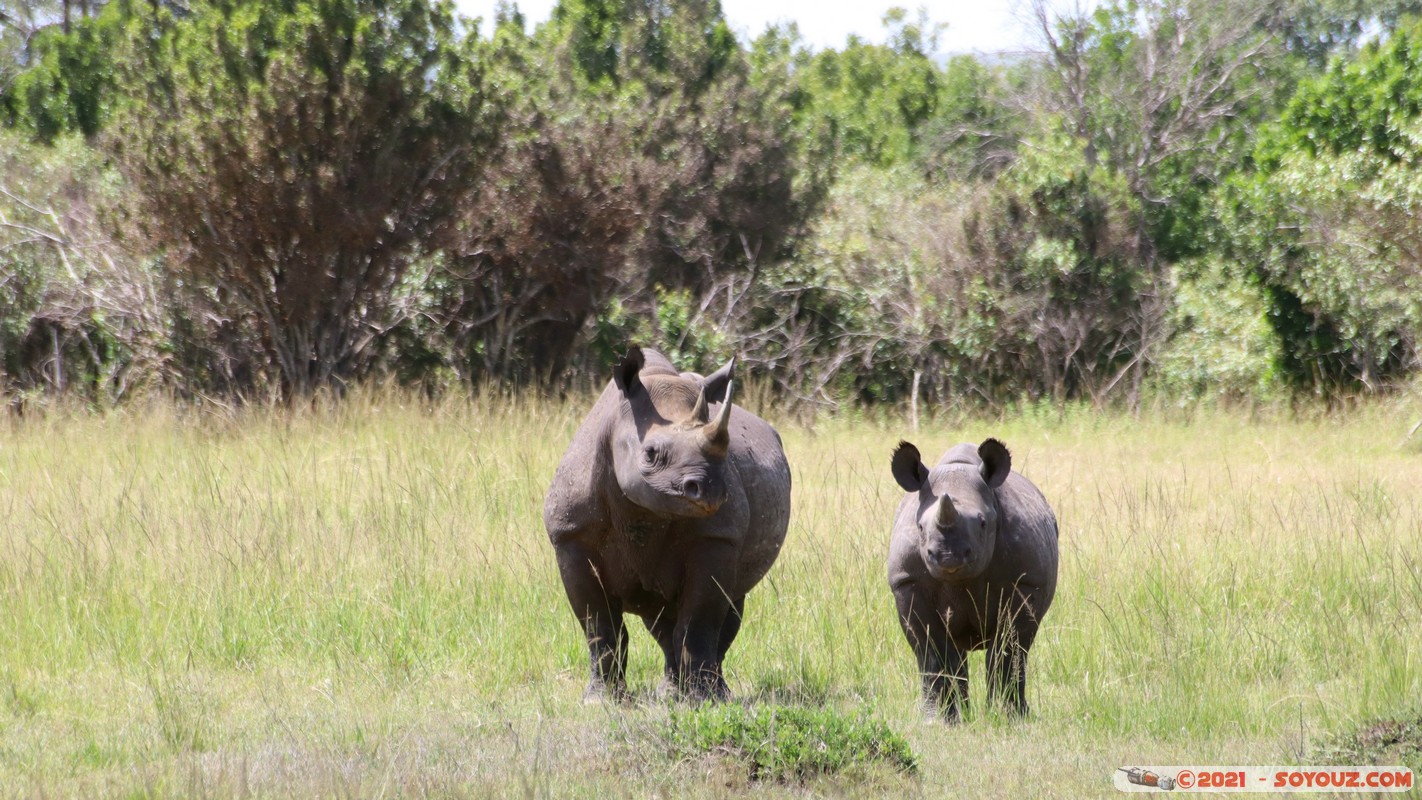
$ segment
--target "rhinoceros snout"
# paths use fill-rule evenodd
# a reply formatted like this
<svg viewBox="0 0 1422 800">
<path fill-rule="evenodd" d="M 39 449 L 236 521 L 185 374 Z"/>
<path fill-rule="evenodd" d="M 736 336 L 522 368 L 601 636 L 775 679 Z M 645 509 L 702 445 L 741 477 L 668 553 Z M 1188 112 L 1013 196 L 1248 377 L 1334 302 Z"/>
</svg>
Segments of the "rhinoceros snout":
<svg viewBox="0 0 1422 800">
<path fill-rule="evenodd" d="M 724 503 L 727 497 L 727 492 L 724 486 L 709 477 L 696 475 L 692 475 L 684 478 L 681 483 L 680 490 L 683 498 L 707 514 L 715 513 Z"/>
<path fill-rule="evenodd" d="M 942 549 L 930 548 L 926 554 L 930 567 L 947 574 L 953 574 L 960 571 L 972 561 L 972 548 L 966 548 L 951 551 Z"/>
</svg>

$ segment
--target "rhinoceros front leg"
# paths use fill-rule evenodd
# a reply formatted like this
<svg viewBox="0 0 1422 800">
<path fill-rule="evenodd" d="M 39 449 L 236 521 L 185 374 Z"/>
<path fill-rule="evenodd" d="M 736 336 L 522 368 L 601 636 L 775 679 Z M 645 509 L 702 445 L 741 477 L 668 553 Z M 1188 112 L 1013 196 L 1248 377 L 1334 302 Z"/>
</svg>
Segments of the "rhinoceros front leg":
<svg viewBox="0 0 1422 800">
<path fill-rule="evenodd" d="M 952 642 L 945 620 L 933 605 L 931 597 L 908 585 L 894 590 L 900 622 L 917 661 L 922 683 L 924 712 L 931 718 L 941 717 L 949 722 L 958 722 L 968 702 L 968 667 L 963 654 Z"/>
<path fill-rule="evenodd" d="M 1024 716 L 1028 715 L 1029 709 L 1025 691 L 1028 653 L 1038 629 L 1037 617 L 1033 612 L 1028 594 L 1015 587 L 999 596 L 997 614 L 990 622 L 991 637 L 987 644 L 986 663 L 989 704 L 1001 703 L 1008 713 Z"/>
<path fill-rule="evenodd" d="M 1007 712 L 1020 716 L 1027 716 L 1030 711 L 1025 692 L 1027 667 L 1027 656 L 1037 628 L 1035 623 L 1018 619 L 1015 624 L 1002 624 L 989 642 L 986 655 L 986 667 L 988 675 L 988 704 L 1002 703 Z"/>
<path fill-rule="evenodd" d="M 728 591 L 734 584 L 734 548 L 727 542 L 711 541 L 702 543 L 692 549 L 687 560 L 688 566 L 672 639 L 678 688 L 690 698 L 724 700 L 730 696 L 721 667 L 723 633 L 732 604 Z"/>
<path fill-rule="evenodd" d="M 744 613 L 745 597 L 741 596 L 733 602 L 721 629 L 718 646 L 717 663 L 723 667 L 725 657 L 738 634 Z"/>
<path fill-rule="evenodd" d="M 672 615 L 664 610 L 657 615 L 646 619 L 646 626 L 661 647 L 665 661 L 665 670 L 662 691 L 676 690 L 683 682 L 681 675 L 681 648 L 675 643 L 676 625 Z M 716 662 L 716 672 L 720 677 L 719 686 L 727 691 L 724 680 L 724 659 L 739 631 L 744 610 L 744 596 L 732 603 L 722 625 L 717 645 Z"/>
<path fill-rule="evenodd" d="M 557 546 L 557 558 L 566 593 L 574 613 L 583 629 L 589 649 L 591 677 L 585 695 L 587 700 L 609 697 L 623 700 L 626 696 L 625 673 L 628 645 L 620 601 L 605 590 L 595 552 L 586 547 L 572 542 Z"/>
<path fill-rule="evenodd" d="M 1016 642 L 1016 635 L 1009 630 L 1007 634 L 997 636 L 989 645 L 986 655 L 986 665 L 988 676 L 988 704 L 993 705 L 1000 703 L 1008 713 L 1024 717 L 1030 712 L 1025 694 L 1027 651 Z"/>
</svg>

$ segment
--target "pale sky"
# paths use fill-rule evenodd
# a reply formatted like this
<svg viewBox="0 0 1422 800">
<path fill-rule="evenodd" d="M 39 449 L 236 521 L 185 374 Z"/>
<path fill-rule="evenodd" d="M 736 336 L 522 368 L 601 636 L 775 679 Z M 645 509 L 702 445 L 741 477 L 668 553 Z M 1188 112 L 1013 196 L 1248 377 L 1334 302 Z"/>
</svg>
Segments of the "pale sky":
<svg viewBox="0 0 1422 800">
<path fill-rule="evenodd" d="M 1033 49 L 1035 41 L 1025 20 L 1030 0 L 833 0 L 721 0 L 723 10 L 733 29 L 746 38 L 753 38 L 774 22 L 796 21 L 806 42 L 816 49 L 843 46 L 848 35 L 854 33 L 871 42 L 883 43 L 887 35 L 881 20 L 887 9 L 897 6 L 909 9 L 911 19 L 916 17 L 918 7 L 926 9 L 931 20 L 949 24 L 940 44 L 942 53 L 982 52 L 987 53 Z M 531 27 L 547 19 L 555 0 L 519 0 L 518 5 Z M 455 0 L 460 12 L 467 16 L 491 20 L 497 0 Z"/>
</svg>

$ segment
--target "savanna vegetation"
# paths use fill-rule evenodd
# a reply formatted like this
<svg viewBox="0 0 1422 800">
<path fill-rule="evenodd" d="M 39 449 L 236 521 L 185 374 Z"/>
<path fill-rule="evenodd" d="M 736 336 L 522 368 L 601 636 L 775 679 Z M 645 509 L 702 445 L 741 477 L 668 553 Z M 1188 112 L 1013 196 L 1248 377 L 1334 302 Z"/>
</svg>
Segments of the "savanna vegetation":
<svg viewBox="0 0 1422 800">
<path fill-rule="evenodd" d="M 23 796 L 727 796 L 879 795 L 1091 797 L 1109 795 L 1112 770 L 1131 763 L 1405 763 L 1419 769 L 1418 698 L 1422 696 L 1422 457 L 1397 445 L 1392 420 L 1422 410 L 1393 400 L 1347 417 L 1292 421 L 1209 414 L 1187 423 L 1034 405 L 1002 419 L 925 419 L 916 440 L 928 450 L 994 433 L 1013 447 L 1015 463 L 1051 497 L 1062 524 L 1061 588 L 1030 656 L 1032 718 L 1015 721 L 982 704 L 982 654 L 970 660 L 975 703 L 961 726 L 923 724 L 913 657 L 898 628 L 884 570 L 889 528 L 900 495 L 887 464 L 901 421 L 841 418 L 806 427 L 761 408 L 781 429 L 796 483 L 786 548 L 765 582 L 749 595 L 743 632 L 726 664 L 735 704 L 708 711 L 656 698 L 662 654 L 639 624 L 632 632 L 629 680 L 635 703 L 582 705 L 588 658 L 541 524 L 542 493 L 586 403 L 496 398 L 427 400 L 356 393 L 341 404 L 277 416 L 255 410 L 181 417 L 167 405 L 5 422 L 0 472 L 0 785 Z M 1403 732 L 1378 744 L 1380 722 Z"/>
<path fill-rule="evenodd" d="M 1416 397 L 1422 337 L 1422 4 L 1408 0 L 1108 0 L 1083 13 L 1036 5 L 1038 49 L 990 57 L 938 53 L 939 19 L 891 11 L 887 43 L 810 49 L 791 26 L 735 36 L 714 0 L 560 0 L 550 20 L 530 28 L 512 5 L 481 36 L 439 0 L 0 0 L 0 756 L 0 790 L 22 796 L 690 796 L 759 795 L 1102 796 L 1123 764 L 1422 763 L 1422 409 Z M 795 476 L 790 534 L 778 563 L 749 598 L 743 632 L 726 664 L 735 704 L 695 708 L 656 696 L 661 659 L 649 636 L 633 631 L 630 704 L 581 705 L 587 658 L 541 524 L 542 493 L 591 396 L 629 341 L 659 348 L 684 368 L 710 370 L 735 353 L 750 384 L 737 398 L 778 426 Z M 1060 591 L 1030 655 L 1032 718 L 1017 722 L 977 701 L 961 726 L 923 725 L 913 664 L 883 574 L 891 513 L 901 494 L 887 471 L 889 449 L 910 430 L 929 458 L 954 442 L 1000 436 L 1055 507 L 1062 526 Z M 982 700 L 982 655 L 970 661 L 975 699 Z"/>
<path fill-rule="evenodd" d="M 942 20 L 898 10 L 886 15 L 887 43 L 810 49 L 790 25 L 737 38 L 714 1 L 567 0 L 532 31 L 511 5 L 481 35 L 439 0 L 26 0 L 2 6 L 0 40 L 0 388 L 15 406 L 67 394 L 104 408 L 148 392 L 205 402 L 290 400 L 376 381 L 439 393 L 497 383 L 565 389 L 600 381 L 609 358 L 633 339 L 666 350 L 689 368 L 710 368 L 735 353 L 802 408 L 899 403 L 996 408 L 1038 398 L 1137 408 L 1149 403 L 1264 403 L 1386 394 L 1411 384 L 1419 366 L 1418 177 L 1422 37 L 1413 0 L 1112 1 L 1078 12 L 1037 4 L 1037 50 L 988 58 L 937 52 Z"/>
</svg>

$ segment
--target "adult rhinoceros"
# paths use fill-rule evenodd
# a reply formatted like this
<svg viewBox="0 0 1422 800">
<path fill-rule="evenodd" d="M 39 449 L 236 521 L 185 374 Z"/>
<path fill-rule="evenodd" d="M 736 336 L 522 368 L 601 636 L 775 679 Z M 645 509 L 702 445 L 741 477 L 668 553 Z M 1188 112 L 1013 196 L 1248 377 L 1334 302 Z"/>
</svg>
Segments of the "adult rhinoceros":
<svg viewBox="0 0 1422 800">
<path fill-rule="evenodd" d="M 545 498 L 544 519 L 571 606 L 584 631 L 592 661 L 588 696 L 624 696 L 627 641 L 623 613 L 639 615 L 664 652 L 666 681 L 693 698 L 728 696 L 721 665 L 741 626 L 746 593 L 762 579 L 778 555 L 787 530 L 791 478 L 779 436 L 768 423 L 732 403 L 734 359 L 709 377 L 678 372 L 663 354 L 633 347 L 614 369 L 613 378 L 575 434 Z"/>
</svg>

